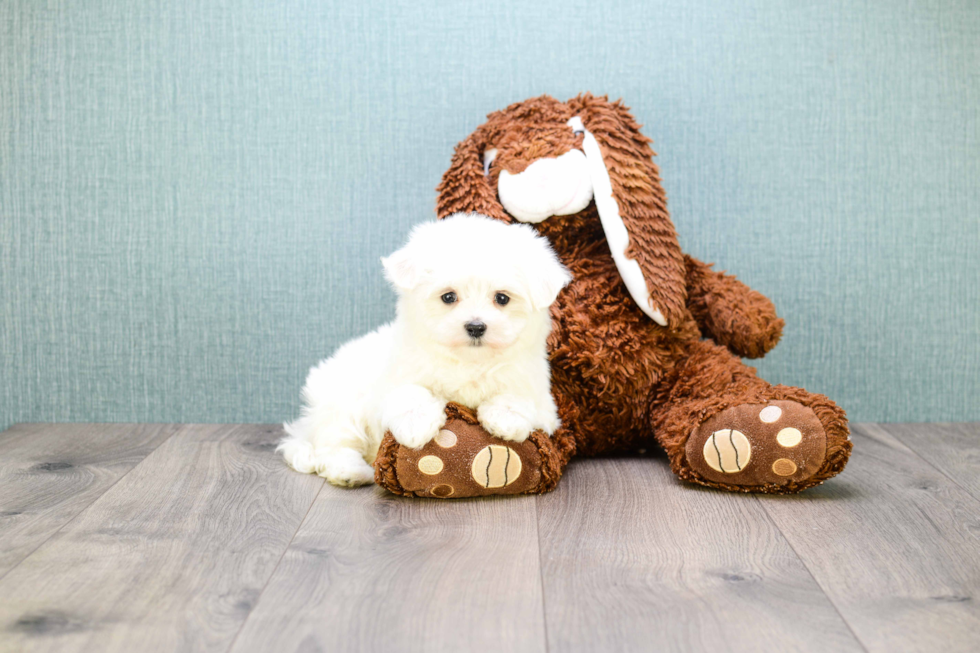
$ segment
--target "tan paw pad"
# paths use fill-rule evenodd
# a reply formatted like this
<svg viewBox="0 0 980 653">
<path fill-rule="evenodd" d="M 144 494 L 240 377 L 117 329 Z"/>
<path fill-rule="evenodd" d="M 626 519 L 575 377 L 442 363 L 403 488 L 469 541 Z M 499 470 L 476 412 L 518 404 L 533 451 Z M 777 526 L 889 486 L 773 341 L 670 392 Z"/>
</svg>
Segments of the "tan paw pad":
<svg viewBox="0 0 980 653">
<path fill-rule="evenodd" d="M 779 431 L 776 437 L 777 441 L 782 447 L 789 448 L 797 447 L 802 440 L 802 434 L 800 430 L 792 427 L 788 427 Z"/>
<path fill-rule="evenodd" d="M 437 475 L 444 469 L 444 463 L 439 457 L 432 455 L 427 455 L 418 460 L 418 469 L 423 473 L 429 475 Z"/>
<path fill-rule="evenodd" d="M 446 429 L 441 429 L 434 439 L 435 443 L 443 448 L 452 448 L 457 444 L 458 440 L 457 436 L 453 431 Z"/>
<path fill-rule="evenodd" d="M 790 476 L 797 471 L 797 465 L 789 459 L 782 458 L 776 460 L 772 465 L 772 472 L 783 477 Z"/>
<path fill-rule="evenodd" d="M 739 431 L 731 429 L 716 431 L 704 443 L 703 452 L 705 462 L 716 471 L 728 474 L 738 472 L 744 469 L 749 462 L 751 455 L 751 446 L 745 435 Z"/>
<path fill-rule="evenodd" d="M 471 471 L 473 479 L 479 484 L 486 488 L 498 488 L 506 486 L 517 480 L 522 470 L 521 458 L 508 447 L 500 445 L 489 445 L 480 450 L 474 458 Z"/>
<path fill-rule="evenodd" d="M 440 498 L 446 498 L 451 496 L 456 492 L 452 485 L 444 484 L 433 486 L 430 491 L 433 496 Z"/>
<path fill-rule="evenodd" d="M 778 406 L 770 405 L 762 409 L 759 414 L 759 419 L 764 423 L 772 423 L 778 421 L 782 414 L 782 410 Z"/>
</svg>

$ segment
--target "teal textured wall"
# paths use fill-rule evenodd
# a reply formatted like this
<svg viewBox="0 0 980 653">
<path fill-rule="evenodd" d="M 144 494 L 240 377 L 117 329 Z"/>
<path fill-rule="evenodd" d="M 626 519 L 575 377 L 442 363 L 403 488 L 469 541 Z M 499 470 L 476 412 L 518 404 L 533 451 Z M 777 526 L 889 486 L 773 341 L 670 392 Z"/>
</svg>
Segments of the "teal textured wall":
<svg viewBox="0 0 980 653">
<path fill-rule="evenodd" d="M 624 98 L 655 142 L 671 209 L 686 250 L 731 271 L 773 298 L 788 324 L 784 341 L 759 367 L 768 379 L 830 394 L 857 420 L 980 420 L 980 4 L 976 0 L 837 2 L 699 0 L 427 2 L 279 1 L 3 0 L 0 14 L 0 428 L 19 421 L 277 421 L 294 416 L 305 371 L 339 343 L 371 328 L 394 314 L 377 259 L 399 245 L 412 224 L 432 217 L 435 187 L 455 145 L 493 109 L 544 92 L 563 99 L 585 90 Z"/>
</svg>

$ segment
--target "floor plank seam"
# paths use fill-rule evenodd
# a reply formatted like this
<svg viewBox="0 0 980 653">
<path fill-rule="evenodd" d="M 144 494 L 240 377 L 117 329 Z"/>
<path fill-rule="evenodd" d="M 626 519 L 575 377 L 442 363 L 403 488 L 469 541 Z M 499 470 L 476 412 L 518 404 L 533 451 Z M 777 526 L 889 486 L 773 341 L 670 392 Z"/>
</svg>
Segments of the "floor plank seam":
<svg viewBox="0 0 980 653">
<path fill-rule="evenodd" d="M 183 430 L 186 425 L 178 425 L 172 432 L 144 456 L 138 463 L 121 475 L 100 494 L 92 499 L 92 501 L 81 509 L 69 519 L 62 524 L 15 564 L 1 574 L 0 575 L 0 582 L 12 571 L 18 567 L 35 553 L 43 546 L 86 511 L 107 493 L 124 478 L 126 477 L 142 464 L 165 443 L 169 441 L 175 435 Z"/>
<path fill-rule="evenodd" d="M 790 539 L 771 516 L 765 504 L 759 496 L 752 495 L 756 502 L 761 506 L 763 513 L 768 521 L 779 533 L 787 545 L 797 558 L 815 584 L 821 591 L 829 603 L 833 608 L 849 631 L 857 644 L 866 652 L 870 653 L 870 649 L 862 640 L 842 612 L 840 608 L 828 593 L 826 588 L 821 584 L 804 558 L 795 547 Z"/>
<path fill-rule="evenodd" d="M 980 502 L 980 497 L 976 496 L 972 491 L 961 484 L 954 478 L 919 453 L 917 449 L 912 446 L 900 436 L 887 428 L 888 423 L 876 423 L 877 426 L 897 440 L 928 466 L 934 470 L 968 495 L 976 501 Z"/>
<path fill-rule="evenodd" d="M 274 577 L 285 556 L 309 515 L 319 496 L 324 488 L 328 483 L 323 479 L 320 487 L 310 503 L 305 514 L 298 524 L 292 536 L 283 549 L 282 553 L 276 563 L 250 609 L 247 616 L 243 620 L 238 630 L 226 650 L 226 653 L 231 651 L 234 647 L 238 638 L 248 622 L 256 608 L 259 604 L 263 595 Z"/>
<path fill-rule="evenodd" d="M 543 549 L 541 539 L 540 516 L 540 504 L 542 500 L 541 495 L 535 495 L 535 508 L 534 512 L 535 516 L 536 538 L 538 546 L 539 572 L 539 578 L 541 593 L 542 614 L 545 650 L 546 652 L 550 653 L 550 648 L 547 613 L 544 576 Z"/>
</svg>

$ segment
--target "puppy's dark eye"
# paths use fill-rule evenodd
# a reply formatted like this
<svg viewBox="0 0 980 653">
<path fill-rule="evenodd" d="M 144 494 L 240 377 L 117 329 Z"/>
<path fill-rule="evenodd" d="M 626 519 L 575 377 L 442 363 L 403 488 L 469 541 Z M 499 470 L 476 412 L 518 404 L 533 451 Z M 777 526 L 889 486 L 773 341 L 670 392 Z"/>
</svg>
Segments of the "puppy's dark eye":
<svg viewBox="0 0 980 653">
<path fill-rule="evenodd" d="M 495 294 L 494 299 L 496 304 L 503 306 L 507 305 L 510 301 L 510 297 L 504 293 L 499 292 Z"/>
<path fill-rule="evenodd" d="M 452 304 L 457 301 L 457 297 L 456 293 L 451 291 L 446 293 L 441 296 L 441 300 L 446 304 Z"/>
</svg>

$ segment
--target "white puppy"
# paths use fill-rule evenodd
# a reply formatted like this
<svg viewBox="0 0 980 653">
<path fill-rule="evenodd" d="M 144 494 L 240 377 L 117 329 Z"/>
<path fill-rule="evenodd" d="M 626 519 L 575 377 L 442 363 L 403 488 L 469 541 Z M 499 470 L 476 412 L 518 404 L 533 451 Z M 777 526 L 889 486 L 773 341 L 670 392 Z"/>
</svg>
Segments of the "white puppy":
<svg viewBox="0 0 980 653">
<path fill-rule="evenodd" d="M 416 226 L 406 246 L 382 260 L 388 279 L 399 294 L 395 321 L 345 345 L 310 371 L 303 392 L 305 406 L 299 419 L 285 425 L 287 436 L 279 446 L 288 464 L 299 472 L 319 474 L 335 485 L 354 486 L 373 482 L 372 463 L 386 430 L 403 446 L 420 448 L 436 436 L 445 422 L 445 405 L 451 401 L 476 409 L 481 424 L 495 437 L 520 442 L 537 428 L 551 435 L 560 423 L 552 396 L 545 340 L 551 328 L 549 308 L 570 277 L 545 240 L 528 225 L 510 225 L 476 214 L 456 214 L 443 220 Z"/>
</svg>

